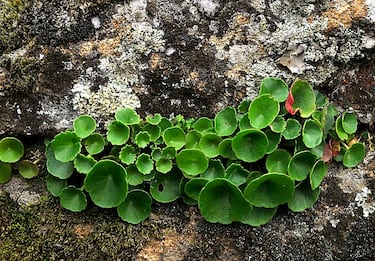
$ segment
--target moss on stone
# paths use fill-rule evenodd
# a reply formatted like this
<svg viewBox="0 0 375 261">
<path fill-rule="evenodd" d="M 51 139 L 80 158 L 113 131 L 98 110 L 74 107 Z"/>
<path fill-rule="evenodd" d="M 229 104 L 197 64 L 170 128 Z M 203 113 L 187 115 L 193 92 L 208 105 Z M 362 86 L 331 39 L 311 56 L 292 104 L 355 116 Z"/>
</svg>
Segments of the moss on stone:
<svg viewBox="0 0 375 261">
<path fill-rule="evenodd" d="M 31 90 L 31 89 L 35 84 L 37 80 L 39 67 L 40 67 L 40 63 L 38 59 L 34 57 L 28 57 L 20 56 L 12 59 L 8 58 L 3 58 L 0 62 L 0 67 L 5 68 L 6 76 L 5 82 L 3 84 L 3 89 L 11 89 L 21 91 Z"/>
<path fill-rule="evenodd" d="M 8 0 L 4 1 L 1 1 L 0 6 L 0 54 L 16 49 L 20 47 L 22 43 L 22 28 L 19 28 L 19 20 L 23 12 L 26 8 L 29 2 L 28 0 Z"/>
<path fill-rule="evenodd" d="M 132 257 L 145 245 L 150 238 L 158 238 L 158 228 L 149 222 L 145 222 L 139 225 L 132 225 L 121 221 L 113 210 L 104 210 L 93 207 L 84 213 L 72 213 L 61 208 L 54 198 L 50 198 L 39 205 L 20 209 L 21 208 L 4 193 L 0 197 L 0 232 L 0 260 L 52 260 L 56 259 L 71 260 L 77 259 L 94 260 L 127 260 Z"/>
</svg>

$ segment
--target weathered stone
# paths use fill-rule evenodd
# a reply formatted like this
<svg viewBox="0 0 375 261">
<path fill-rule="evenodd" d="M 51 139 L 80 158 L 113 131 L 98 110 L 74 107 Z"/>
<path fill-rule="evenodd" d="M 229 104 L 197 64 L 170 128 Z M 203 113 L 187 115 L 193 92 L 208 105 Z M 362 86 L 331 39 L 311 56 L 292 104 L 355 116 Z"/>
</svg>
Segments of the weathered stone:
<svg viewBox="0 0 375 261">
<path fill-rule="evenodd" d="M 15 135 L 23 137 L 31 151 L 44 151 L 40 139 L 70 127 L 75 116 L 85 113 L 93 115 L 101 124 L 108 122 L 119 107 L 133 107 L 141 114 L 158 113 L 167 116 L 181 113 L 186 117 L 212 116 L 226 105 L 236 105 L 245 99 L 252 99 L 257 95 L 261 79 L 267 76 L 281 77 L 290 84 L 298 77 L 308 80 L 316 88 L 328 95 L 333 103 L 343 109 L 352 108 L 360 117 L 362 130 L 374 127 L 375 77 L 375 5 L 373 0 L 299 1 L 260 0 L 252 1 L 181 0 L 80 1 L 60 0 L 6 0 L 0 2 L 0 136 Z M 122 223 L 113 211 L 93 208 L 86 212 L 73 214 L 60 208 L 58 203 L 49 196 L 44 187 L 42 178 L 30 181 L 22 181 L 14 177 L 11 182 L 0 187 L 1 222 L 0 259 L 13 260 L 61 259 L 188 260 L 375 260 L 374 187 L 374 173 L 373 132 L 368 139 L 364 140 L 368 151 L 365 162 L 354 169 L 346 169 L 333 165 L 321 188 L 321 198 L 313 208 L 302 213 L 294 213 L 281 209 L 272 222 L 259 228 L 236 224 L 228 226 L 207 223 L 200 216 L 196 207 L 189 207 L 179 203 L 155 206 L 151 218 L 142 224 L 135 226 Z M 34 137 L 40 140 L 33 145 Z"/>
</svg>

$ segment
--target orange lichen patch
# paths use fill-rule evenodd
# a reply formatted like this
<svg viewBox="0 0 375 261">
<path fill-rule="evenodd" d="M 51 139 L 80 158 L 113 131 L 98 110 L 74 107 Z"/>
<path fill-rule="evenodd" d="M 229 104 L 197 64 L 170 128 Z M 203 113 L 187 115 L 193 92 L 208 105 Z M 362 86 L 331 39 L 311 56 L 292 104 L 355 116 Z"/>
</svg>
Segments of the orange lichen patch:
<svg viewBox="0 0 375 261">
<path fill-rule="evenodd" d="M 239 71 L 237 67 L 239 66 L 236 65 L 224 72 L 224 76 L 228 78 L 229 79 L 237 81 L 239 80 L 241 76 Z"/>
<path fill-rule="evenodd" d="M 76 238 L 82 239 L 90 235 L 92 232 L 93 231 L 91 226 L 89 225 L 81 224 L 77 224 L 79 225 L 74 226 L 74 234 L 78 237 Z"/>
<path fill-rule="evenodd" d="M 160 54 L 156 53 L 152 53 L 150 58 L 148 62 L 151 70 L 153 71 L 159 69 L 160 67 L 161 58 Z"/>
<path fill-rule="evenodd" d="M 367 14 L 367 8 L 365 0 L 335 0 L 330 3 L 328 10 L 323 13 L 323 17 L 328 18 L 328 25 L 327 30 L 330 31 L 335 29 L 339 27 L 339 26 L 343 26 L 347 28 L 350 27 L 353 21 L 365 17 Z"/>
<path fill-rule="evenodd" d="M 190 72 L 189 76 L 189 80 L 194 81 L 198 81 L 199 79 L 199 72 L 197 71 L 193 71 L 191 72 Z"/>
<path fill-rule="evenodd" d="M 79 51 L 79 55 L 85 57 L 83 56 L 87 56 L 92 52 L 94 45 L 94 43 L 92 42 L 83 42 L 80 44 Z"/>
<path fill-rule="evenodd" d="M 235 19 L 237 24 L 239 25 L 243 25 L 251 23 L 250 22 L 250 20 L 246 17 L 243 15 L 237 15 Z"/>
<path fill-rule="evenodd" d="M 107 56 L 113 55 L 116 54 L 116 50 L 119 45 L 120 47 L 121 41 L 119 37 L 114 37 L 116 38 L 111 38 L 100 41 L 97 45 L 98 50 L 102 55 Z"/>
</svg>

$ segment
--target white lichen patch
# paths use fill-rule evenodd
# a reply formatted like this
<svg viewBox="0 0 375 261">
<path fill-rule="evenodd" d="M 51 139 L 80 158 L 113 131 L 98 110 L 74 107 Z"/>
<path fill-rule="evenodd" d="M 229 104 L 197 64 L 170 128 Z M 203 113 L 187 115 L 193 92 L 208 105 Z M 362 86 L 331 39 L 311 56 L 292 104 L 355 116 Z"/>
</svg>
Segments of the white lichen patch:
<svg viewBox="0 0 375 261">
<path fill-rule="evenodd" d="M 361 192 L 357 193 L 355 199 L 357 207 L 361 207 L 363 210 L 363 216 L 365 217 L 369 217 L 369 215 L 375 212 L 375 201 L 371 201 L 370 196 L 372 194 L 371 190 L 366 187 L 364 187 Z"/>
<path fill-rule="evenodd" d="M 367 10 L 367 15 L 371 22 L 375 23 L 375 1 L 373 0 L 366 0 Z"/>
<path fill-rule="evenodd" d="M 117 25 L 112 30 L 117 33 L 116 41 L 108 42 L 114 50 L 113 52 L 105 52 L 99 58 L 99 64 L 95 67 L 90 67 L 83 71 L 75 83 L 72 89 L 73 96 L 73 108 L 81 114 L 86 113 L 101 118 L 107 118 L 120 108 L 126 107 L 133 108 L 140 108 L 140 103 L 139 98 L 133 93 L 132 88 L 134 86 L 142 85 L 143 78 L 142 73 L 145 69 L 149 68 L 149 64 L 142 61 L 144 57 L 154 53 L 164 52 L 165 48 L 164 32 L 154 27 L 152 23 L 146 19 L 146 11 L 147 1 L 132 1 L 128 4 L 123 6 L 118 6 L 117 12 L 113 17 L 113 24 Z M 102 49 L 106 49 L 105 43 L 101 42 L 95 42 L 90 44 L 82 44 L 82 46 L 92 46 L 85 52 L 89 55 L 96 45 Z M 106 82 L 97 83 L 97 79 L 106 79 Z"/>
</svg>

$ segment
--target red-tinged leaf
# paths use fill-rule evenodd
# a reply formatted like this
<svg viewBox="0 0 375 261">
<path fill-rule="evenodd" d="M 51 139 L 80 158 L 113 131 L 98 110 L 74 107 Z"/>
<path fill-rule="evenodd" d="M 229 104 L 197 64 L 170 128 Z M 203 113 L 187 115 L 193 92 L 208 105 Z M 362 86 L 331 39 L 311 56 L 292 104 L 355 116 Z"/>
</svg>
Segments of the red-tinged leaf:
<svg viewBox="0 0 375 261">
<path fill-rule="evenodd" d="M 338 141 L 334 139 L 330 139 L 328 143 L 325 145 L 322 157 L 322 160 L 325 162 L 331 162 L 332 158 L 338 155 L 339 155 L 341 149 L 339 141 Z"/>
<path fill-rule="evenodd" d="M 293 115 L 297 114 L 295 113 L 298 111 L 293 109 L 294 99 L 292 95 L 291 91 L 289 91 L 287 99 L 285 105 L 286 110 L 291 114 Z"/>
<path fill-rule="evenodd" d="M 339 155 L 341 149 L 339 141 L 338 141 L 334 139 L 330 139 L 330 141 L 329 142 L 332 153 L 333 158 L 334 157 L 338 155 Z"/>
<path fill-rule="evenodd" d="M 322 160 L 325 162 L 331 162 L 332 158 L 332 152 L 331 148 L 329 144 L 326 144 L 324 147 L 324 151 L 322 156 Z"/>
</svg>

